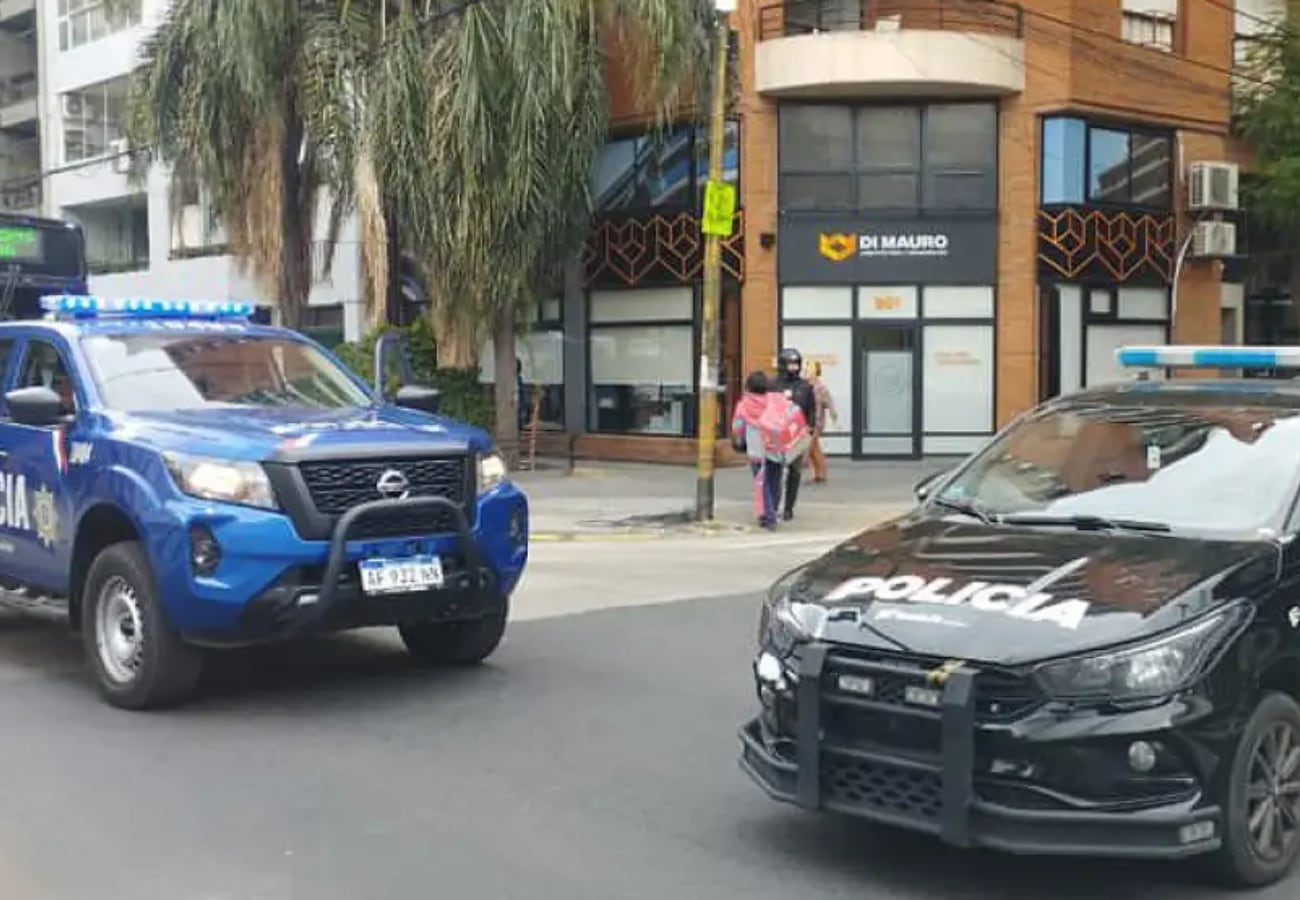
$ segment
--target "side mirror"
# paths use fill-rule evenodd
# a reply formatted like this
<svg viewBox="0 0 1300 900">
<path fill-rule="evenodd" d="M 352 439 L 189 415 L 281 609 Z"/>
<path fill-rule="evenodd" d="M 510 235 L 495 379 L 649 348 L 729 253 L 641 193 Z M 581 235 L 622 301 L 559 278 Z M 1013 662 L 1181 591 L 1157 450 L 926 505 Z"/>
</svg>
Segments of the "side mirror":
<svg viewBox="0 0 1300 900">
<path fill-rule="evenodd" d="M 380 336 L 376 343 L 374 354 L 374 389 L 381 397 L 389 397 L 388 387 L 394 378 L 400 384 L 409 384 L 414 378 L 401 334 L 387 333 Z"/>
<path fill-rule="evenodd" d="M 62 399 L 54 390 L 41 386 L 35 386 L 10 391 L 5 396 L 10 417 L 18 424 L 37 427 L 48 427 L 59 423 L 63 416 L 64 411 Z"/>
<path fill-rule="evenodd" d="M 414 385 L 405 385 L 398 390 L 395 397 L 395 404 L 400 407 L 411 409 L 431 414 L 437 414 L 440 410 L 441 395 L 439 390 L 430 387 Z"/>
<path fill-rule="evenodd" d="M 930 495 L 936 481 L 946 474 L 946 469 L 941 471 L 933 472 L 925 476 L 914 485 L 914 495 L 919 502 L 924 502 Z"/>
</svg>

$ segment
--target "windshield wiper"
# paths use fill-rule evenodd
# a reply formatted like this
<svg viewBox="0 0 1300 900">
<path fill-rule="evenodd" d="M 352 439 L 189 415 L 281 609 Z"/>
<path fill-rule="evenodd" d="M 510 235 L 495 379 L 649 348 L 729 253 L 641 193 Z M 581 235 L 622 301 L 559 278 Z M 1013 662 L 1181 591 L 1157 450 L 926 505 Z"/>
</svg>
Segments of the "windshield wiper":
<svg viewBox="0 0 1300 900">
<path fill-rule="evenodd" d="M 1118 530 L 1151 533 L 1167 533 L 1171 531 L 1170 526 L 1161 522 L 1126 519 L 1116 519 L 1093 515 L 1073 515 L 1057 516 L 1037 514 L 1013 514 L 1001 517 L 1000 522 L 1011 525 L 1042 526 L 1060 525 L 1086 531 L 1101 530 Z"/>
<path fill-rule="evenodd" d="M 994 524 L 1001 521 L 1001 517 L 988 512 L 972 501 L 939 497 L 935 497 L 933 502 L 938 506 L 968 515 L 978 519 L 985 524 Z"/>
</svg>

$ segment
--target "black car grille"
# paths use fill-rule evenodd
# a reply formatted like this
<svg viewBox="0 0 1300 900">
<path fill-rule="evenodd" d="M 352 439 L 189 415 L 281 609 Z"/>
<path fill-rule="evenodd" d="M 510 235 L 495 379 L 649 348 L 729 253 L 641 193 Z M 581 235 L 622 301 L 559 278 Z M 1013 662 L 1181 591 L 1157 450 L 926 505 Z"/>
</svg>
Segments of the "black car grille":
<svg viewBox="0 0 1300 900">
<path fill-rule="evenodd" d="M 927 675 L 944 663 L 944 659 L 899 655 L 836 652 L 828 655 L 822 683 L 823 715 L 828 742 L 849 746 L 899 752 L 914 758 L 932 757 L 941 750 L 941 709 L 908 698 L 908 688 L 927 690 L 931 699 L 942 692 L 927 680 Z M 1009 671 L 981 669 L 975 677 L 975 719 L 978 724 L 1006 723 L 1021 718 L 1036 709 L 1045 699 L 1028 678 Z M 872 689 L 867 695 L 842 689 L 839 682 L 841 674 L 871 679 Z"/>
<path fill-rule="evenodd" d="M 403 474 L 409 483 L 409 497 L 445 497 L 468 513 L 469 461 L 465 455 L 431 458 L 378 458 L 302 461 L 299 470 L 317 513 L 327 516 L 338 516 L 363 503 L 387 498 L 378 491 L 378 482 L 386 471 L 395 470 Z M 354 534 L 358 537 L 378 538 L 449 532 L 456 529 L 455 517 L 450 511 L 425 509 L 411 512 L 390 512 L 370 517 L 357 524 Z"/>
<path fill-rule="evenodd" d="M 824 802 L 828 805 L 855 808 L 865 807 L 892 817 L 930 821 L 938 819 L 942 804 L 942 780 L 939 773 L 853 758 L 827 755 L 823 764 Z"/>
</svg>

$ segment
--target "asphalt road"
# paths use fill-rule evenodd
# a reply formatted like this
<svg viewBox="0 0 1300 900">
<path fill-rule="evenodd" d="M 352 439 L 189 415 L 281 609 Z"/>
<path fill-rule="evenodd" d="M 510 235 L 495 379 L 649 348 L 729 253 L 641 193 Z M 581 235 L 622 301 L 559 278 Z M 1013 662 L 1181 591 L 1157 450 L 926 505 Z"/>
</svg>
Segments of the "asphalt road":
<svg viewBox="0 0 1300 900">
<path fill-rule="evenodd" d="M 732 596 L 518 621 L 490 665 L 474 672 L 432 673 L 414 669 L 398 646 L 380 633 L 332 638 L 277 653 L 226 657 L 198 703 L 165 714 L 126 714 L 102 706 L 80 674 L 78 649 L 55 626 L 0 614 L 0 894 L 4 900 L 347 900 L 423 897 L 578 898 L 929 898 L 1171 900 L 1215 897 L 1194 868 L 1008 857 L 946 850 L 929 839 L 809 816 L 769 802 L 737 769 L 735 727 L 752 706 L 747 672 L 757 598 Z M 1255 897 L 1277 900 L 1300 892 L 1299 878 Z"/>
</svg>

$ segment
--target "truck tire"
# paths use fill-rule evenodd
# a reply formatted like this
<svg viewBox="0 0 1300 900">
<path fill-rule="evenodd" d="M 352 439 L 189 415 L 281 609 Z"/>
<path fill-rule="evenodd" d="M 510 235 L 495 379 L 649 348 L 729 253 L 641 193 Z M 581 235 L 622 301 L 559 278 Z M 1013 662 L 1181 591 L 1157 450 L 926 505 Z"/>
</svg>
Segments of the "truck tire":
<svg viewBox="0 0 1300 900">
<path fill-rule="evenodd" d="M 136 710 L 163 706 L 183 699 L 191 693 L 202 670 L 202 652 L 184 642 L 166 623 L 148 561 L 138 543 L 126 542 L 106 546 L 92 562 L 85 582 L 82 605 L 82 638 L 87 661 L 102 695 L 113 707 Z"/>
<path fill-rule="evenodd" d="M 427 665 L 473 665 L 482 662 L 494 652 L 504 635 L 508 614 L 504 611 L 499 614 L 488 616 L 481 619 L 460 622 L 411 624 L 399 626 L 399 632 L 408 652 L 420 662 Z"/>
<path fill-rule="evenodd" d="M 1236 887 L 1259 887 L 1277 882 L 1291 871 L 1300 852 L 1300 706 L 1289 696 L 1276 692 L 1265 695 L 1248 721 L 1229 762 L 1218 801 L 1223 813 L 1222 846 L 1212 859 L 1219 878 Z"/>
</svg>

